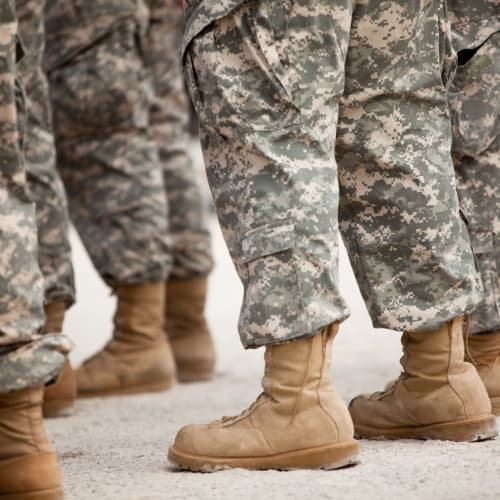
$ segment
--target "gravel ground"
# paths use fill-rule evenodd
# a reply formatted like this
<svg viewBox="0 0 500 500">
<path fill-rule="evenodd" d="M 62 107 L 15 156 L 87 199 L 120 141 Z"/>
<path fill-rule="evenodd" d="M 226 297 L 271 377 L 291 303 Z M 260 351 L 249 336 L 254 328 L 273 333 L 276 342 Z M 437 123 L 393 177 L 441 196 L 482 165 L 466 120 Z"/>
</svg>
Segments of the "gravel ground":
<svg viewBox="0 0 500 500">
<path fill-rule="evenodd" d="M 60 455 L 67 500 L 221 499 L 233 500 L 244 499 L 346 499 L 465 500 L 500 499 L 500 440 L 471 444 L 409 441 L 391 442 L 362 442 L 361 465 L 337 471 L 252 472 L 236 470 L 207 474 L 180 472 L 171 468 L 166 459 L 166 450 L 182 424 L 208 421 L 223 415 L 238 414 L 258 395 L 263 363 L 263 350 L 243 351 L 237 335 L 236 323 L 241 295 L 241 288 L 214 221 L 214 249 L 218 266 L 211 277 L 208 316 L 217 342 L 218 358 L 217 377 L 210 383 L 177 385 L 173 390 L 160 394 L 79 401 L 72 416 L 49 421 L 48 428 Z M 399 335 L 388 331 L 373 331 L 344 253 L 341 260 L 341 277 L 342 289 L 352 310 L 352 317 L 345 322 L 334 345 L 334 382 L 346 401 L 359 393 L 382 388 L 389 379 L 397 375 L 400 354 Z M 80 244 L 73 235 L 79 303 L 69 312 L 65 328 L 77 346 L 71 357 L 75 365 L 97 350 L 109 338 L 114 301 L 93 270 Z"/>
</svg>

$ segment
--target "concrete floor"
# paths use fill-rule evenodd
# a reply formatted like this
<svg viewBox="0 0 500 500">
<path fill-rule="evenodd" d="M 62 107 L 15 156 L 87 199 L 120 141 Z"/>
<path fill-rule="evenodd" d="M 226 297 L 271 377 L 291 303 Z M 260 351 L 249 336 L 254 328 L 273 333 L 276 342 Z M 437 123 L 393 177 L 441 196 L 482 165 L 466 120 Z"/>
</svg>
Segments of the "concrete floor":
<svg viewBox="0 0 500 500">
<path fill-rule="evenodd" d="M 217 375 L 211 383 L 179 385 L 167 393 L 78 402 L 73 416 L 49 421 L 49 430 L 60 455 L 67 500 L 95 500 L 198 499 L 205 500 L 324 499 L 487 500 L 500 500 L 500 440 L 473 444 L 407 441 L 395 442 L 362 442 L 362 464 L 348 469 L 328 472 L 297 471 L 293 472 L 252 472 L 236 470 L 207 474 L 179 472 L 170 468 L 166 459 L 166 451 L 179 427 L 186 423 L 209 421 L 223 415 L 236 414 L 245 408 L 259 392 L 259 383 L 262 372 L 262 350 L 243 351 L 236 332 L 236 324 L 241 295 L 241 288 L 214 220 L 214 249 L 217 266 L 211 278 L 208 315 L 217 342 L 218 360 Z M 341 262 L 342 289 L 352 309 L 352 317 L 344 324 L 334 347 L 334 383 L 347 401 L 360 392 L 378 389 L 398 373 L 399 337 L 395 332 L 373 332 L 344 253 Z M 68 314 L 65 330 L 78 346 L 71 356 L 76 365 L 98 349 L 109 338 L 114 301 L 93 270 L 79 242 L 73 237 L 79 303 Z"/>
</svg>

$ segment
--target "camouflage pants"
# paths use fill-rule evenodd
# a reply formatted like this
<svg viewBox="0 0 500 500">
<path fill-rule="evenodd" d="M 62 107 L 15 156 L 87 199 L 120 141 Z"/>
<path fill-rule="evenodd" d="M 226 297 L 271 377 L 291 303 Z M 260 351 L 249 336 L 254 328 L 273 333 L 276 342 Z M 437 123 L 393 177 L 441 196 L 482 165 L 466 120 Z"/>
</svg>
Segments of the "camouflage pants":
<svg viewBox="0 0 500 500">
<path fill-rule="evenodd" d="M 220 222 L 230 251 L 245 289 L 239 327 L 244 346 L 251 347 L 312 335 L 327 324 L 345 319 L 349 312 L 339 290 L 337 266 L 339 228 L 345 240 L 360 287 L 376 327 L 416 331 L 432 329 L 451 318 L 472 310 L 482 298 L 466 228 L 460 216 L 450 152 L 451 135 L 446 88 L 453 69 L 450 29 L 443 1 L 427 0 L 421 2 L 365 0 L 353 3 L 349 0 L 256 0 L 243 2 L 232 12 L 206 18 L 199 8 L 194 22 L 188 22 L 184 43 L 184 63 L 193 100 L 200 117 L 205 163 Z"/>
<path fill-rule="evenodd" d="M 188 152 L 188 138 L 189 104 L 184 85 L 180 52 L 183 30 L 183 13 L 175 0 L 147 0 L 149 11 L 149 24 L 144 41 L 143 51 L 146 65 L 150 69 L 153 81 L 154 92 L 150 119 L 162 166 L 169 210 L 169 234 L 171 242 L 172 263 L 171 278 L 182 278 L 207 275 L 213 267 L 210 238 L 206 220 L 206 209 L 200 189 L 200 176 Z"/>
<path fill-rule="evenodd" d="M 68 193 L 71 217 L 99 273 L 109 283 L 135 283 L 164 280 L 168 275 L 181 278 L 208 274 L 212 266 L 209 234 L 205 223 L 197 173 L 187 152 L 186 122 L 188 115 L 188 105 L 183 84 L 179 51 L 182 28 L 182 13 L 173 0 L 149 0 L 142 25 L 133 15 L 118 15 L 130 8 L 125 5 L 99 10 L 107 4 L 101 1 L 74 9 L 73 0 L 61 0 L 49 9 L 50 26 L 69 21 L 65 17 L 84 8 L 86 21 L 95 15 L 94 25 L 101 25 L 106 15 L 115 14 L 115 19 L 106 32 L 89 44 L 87 27 L 81 26 L 80 48 L 76 48 L 78 35 L 67 33 L 52 40 L 48 48 L 49 74 L 54 112 L 59 167 Z M 61 51 L 61 45 L 71 47 L 71 56 L 56 62 L 54 54 Z"/>
<path fill-rule="evenodd" d="M 71 218 L 99 273 L 108 284 L 153 282 L 165 280 L 170 263 L 167 236 L 167 207 L 157 147 L 149 129 L 149 107 L 151 92 L 139 42 L 140 29 L 133 15 L 117 23 L 96 41 L 88 46 L 85 37 L 81 41 L 80 50 L 75 50 L 73 56 L 50 68 L 49 74 L 59 168 L 68 194 Z M 53 59 L 51 52 L 60 50 L 59 45 L 67 42 L 63 38 L 48 44 L 49 58 Z M 66 22 L 53 8 L 50 15 L 60 18 L 51 18 L 51 23 Z M 70 33 L 67 44 L 74 41 Z M 86 8 L 93 8 L 90 2 Z"/>
<path fill-rule="evenodd" d="M 61 368 L 69 348 L 69 341 L 60 335 L 37 336 L 43 324 L 43 281 L 37 262 L 37 233 L 35 207 L 28 194 L 26 171 L 22 149 L 30 132 L 23 128 L 29 124 L 25 112 L 27 105 L 24 90 L 18 72 L 30 58 L 29 46 L 24 55 L 18 37 L 15 11 L 16 5 L 13 1 L 7 0 L 0 4 L 0 114 L 0 334 L 0 393 L 43 384 L 54 378 Z M 36 9 L 35 0 L 31 7 Z"/>
<path fill-rule="evenodd" d="M 450 91 L 450 105 L 453 129 L 453 143 L 452 148 L 460 205 L 468 224 L 472 247 L 476 256 L 485 292 L 485 299 L 471 317 L 471 332 L 476 333 L 496 331 L 500 330 L 500 124 L 500 33 L 496 33 L 486 40 L 466 63 L 458 67 L 458 71 Z"/>
<path fill-rule="evenodd" d="M 42 62 L 44 46 L 44 23 L 43 14 L 46 1 L 18 0 L 16 4 L 20 35 L 27 54 L 20 64 L 19 72 L 26 92 L 26 120 L 25 157 L 30 195 L 35 203 L 38 231 L 38 260 L 44 278 L 45 302 L 50 303 L 62 301 L 70 305 L 75 301 L 75 288 L 68 232 L 69 228 L 69 217 L 64 188 L 56 168 L 55 149 L 52 129 L 50 104 L 48 94 L 48 84 L 42 69 Z"/>
</svg>

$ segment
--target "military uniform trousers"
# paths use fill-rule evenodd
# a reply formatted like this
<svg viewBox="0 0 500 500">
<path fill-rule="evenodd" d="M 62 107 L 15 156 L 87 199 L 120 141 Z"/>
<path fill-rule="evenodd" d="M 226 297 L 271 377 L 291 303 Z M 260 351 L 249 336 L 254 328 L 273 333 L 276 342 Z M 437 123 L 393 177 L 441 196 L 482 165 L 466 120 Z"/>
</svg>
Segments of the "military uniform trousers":
<svg viewBox="0 0 500 500">
<path fill-rule="evenodd" d="M 209 3 L 191 0 L 186 3 L 187 21 L 183 57 L 191 95 L 200 118 L 206 168 L 224 235 L 245 290 L 238 330 L 246 348 L 287 341 L 317 333 L 327 324 L 345 319 L 349 312 L 338 287 L 338 239 L 341 232 L 375 327 L 415 331 L 431 330 L 453 317 L 473 310 L 483 297 L 466 227 L 460 214 L 450 150 L 451 134 L 447 92 L 454 66 L 450 27 L 445 2 L 433 0 L 419 2 L 366 0 L 357 2 L 345 0 L 226 1 L 216 7 Z"/>
</svg>

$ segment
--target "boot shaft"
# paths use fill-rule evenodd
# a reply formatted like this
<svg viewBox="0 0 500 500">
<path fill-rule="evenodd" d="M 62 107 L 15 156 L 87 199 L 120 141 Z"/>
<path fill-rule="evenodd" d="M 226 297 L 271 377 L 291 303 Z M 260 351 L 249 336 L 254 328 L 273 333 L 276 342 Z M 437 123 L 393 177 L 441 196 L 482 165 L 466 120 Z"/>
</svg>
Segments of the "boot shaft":
<svg viewBox="0 0 500 500">
<path fill-rule="evenodd" d="M 417 333 L 405 332 L 402 337 L 403 353 L 401 362 L 406 378 L 406 385 L 411 385 L 413 391 L 428 391 L 447 382 L 449 374 L 464 371 L 464 348 L 463 333 L 464 317 L 457 317 L 435 330 Z"/>
<path fill-rule="evenodd" d="M 333 393 L 331 386 L 331 349 L 333 340 L 338 330 L 338 325 L 334 324 L 327 327 L 320 333 L 311 337 L 281 344 L 270 345 L 266 347 L 265 360 L 265 372 L 262 383 L 265 393 L 273 400 L 280 403 L 276 405 L 277 410 L 288 414 L 300 412 L 308 407 L 318 404 L 319 393 L 328 394 Z"/>
<path fill-rule="evenodd" d="M 117 297 L 117 307 L 114 319 L 115 330 L 113 336 L 114 340 L 119 340 L 131 345 L 136 343 L 153 342 L 157 341 L 163 335 L 164 321 L 165 295 L 165 286 L 163 282 L 149 283 L 134 285 L 116 285 L 112 288 Z"/>
<path fill-rule="evenodd" d="M 4 460 L 30 454 L 41 453 L 49 453 L 53 451 L 48 439 L 44 428 L 42 411 L 43 391 L 42 386 L 4 394 L 0 394 L 0 457 Z"/>
<path fill-rule="evenodd" d="M 434 414 L 436 419 L 441 413 L 441 406 L 448 408 L 448 412 L 456 417 L 473 417 L 477 415 L 487 415 L 491 413 L 491 405 L 485 388 L 474 366 L 464 360 L 464 317 L 457 317 L 436 330 L 418 333 L 405 332 L 402 338 L 404 356 L 400 359 L 404 371 L 402 377 L 402 383 L 399 387 L 401 394 L 411 394 L 409 407 L 417 402 L 410 412 L 416 416 L 421 405 L 418 401 L 430 400 L 425 412 L 429 415 Z"/>
<path fill-rule="evenodd" d="M 166 318 L 166 330 L 169 337 L 171 338 L 195 331 L 206 329 L 205 310 L 207 291 L 207 277 L 198 277 L 200 278 L 180 279 L 173 279 L 168 281 L 166 285 L 166 304 L 165 308 Z"/>
<path fill-rule="evenodd" d="M 491 332 L 493 333 L 471 335 L 466 338 L 465 341 L 467 345 L 466 354 L 466 360 L 477 366 L 488 366 L 500 359 L 500 332 Z"/>
</svg>

